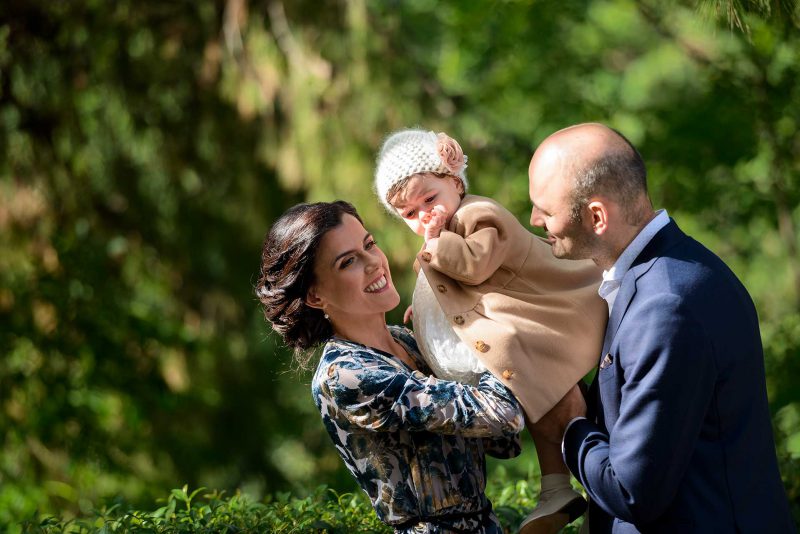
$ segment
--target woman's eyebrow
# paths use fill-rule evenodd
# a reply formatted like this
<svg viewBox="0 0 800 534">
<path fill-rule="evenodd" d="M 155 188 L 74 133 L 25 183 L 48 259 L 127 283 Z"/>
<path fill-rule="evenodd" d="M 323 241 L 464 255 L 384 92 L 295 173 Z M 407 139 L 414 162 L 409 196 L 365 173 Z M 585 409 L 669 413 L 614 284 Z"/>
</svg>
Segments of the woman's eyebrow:
<svg viewBox="0 0 800 534">
<path fill-rule="evenodd" d="M 336 256 L 331 263 L 331 266 L 333 266 L 343 257 L 355 252 L 355 249 L 350 249 L 348 250 L 343 252 Z M 361 241 L 365 241 L 371 237 L 371 235 L 368 231 L 367 233 Z"/>
<path fill-rule="evenodd" d="M 342 258 L 356 251 L 354 249 L 350 249 L 336 256 L 331 263 L 331 266 L 335 266 L 336 263 Z"/>
</svg>

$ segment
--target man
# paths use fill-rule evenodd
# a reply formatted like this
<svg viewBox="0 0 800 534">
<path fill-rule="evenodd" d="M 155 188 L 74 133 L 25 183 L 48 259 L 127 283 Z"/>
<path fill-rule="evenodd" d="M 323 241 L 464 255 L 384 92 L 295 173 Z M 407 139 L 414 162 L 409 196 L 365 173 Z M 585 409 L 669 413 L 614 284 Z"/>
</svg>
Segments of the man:
<svg viewBox="0 0 800 534">
<path fill-rule="evenodd" d="M 766 395 L 763 357 L 756 311 L 746 290 L 721 260 L 678 228 L 664 210 L 654 211 L 647 194 L 645 165 L 635 148 L 617 132 L 599 124 L 581 124 L 554 133 L 539 146 L 530 163 L 531 224 L 545 228 L 554 256 L 573 259 L 591 258 L 606 271 L 598 293 L 608 302 L 609 320 L 596 378 L 588 395 L 589 415 L 581 397 L 572 395 L 559 414 L 565 462 L 585 488 L 591 500 L 588 518 L 591 534 L 647 532 L 757 532 L 772 533 L 795 532 L 779 474 Z"/>
</svg>

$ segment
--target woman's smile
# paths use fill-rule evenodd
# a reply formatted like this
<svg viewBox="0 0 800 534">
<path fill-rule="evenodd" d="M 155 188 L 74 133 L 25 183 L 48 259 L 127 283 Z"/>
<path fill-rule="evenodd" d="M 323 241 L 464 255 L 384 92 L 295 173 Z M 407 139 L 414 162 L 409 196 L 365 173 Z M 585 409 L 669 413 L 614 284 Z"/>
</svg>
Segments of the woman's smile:
<svg viewBox="0 0 800 534">
<path fill-rule="evenodd" d="M 377 293 L 382 292 L 387 289 L 388 283 L 386 277 L 382 274 L 380 277 L 365 288 L 365 292 L 372 293 Z"/>
<path fill-rule="evenodd" d="M 316 263 L 316 279 L 313 292 L 322 300 L 317 304 L 331 317 L 331 322 L 341 329 L 349 324 L 363 326 L 366 316 L 374 315 L 377 320 L 384 320 L 383 314 L 395 308 L 400 303 L 400 297 L 392 281 L 387 259 L 371 235 L 355 217 L 345 214 L 340 225 L 326 233 L 321 242 Z"/>
</svg>

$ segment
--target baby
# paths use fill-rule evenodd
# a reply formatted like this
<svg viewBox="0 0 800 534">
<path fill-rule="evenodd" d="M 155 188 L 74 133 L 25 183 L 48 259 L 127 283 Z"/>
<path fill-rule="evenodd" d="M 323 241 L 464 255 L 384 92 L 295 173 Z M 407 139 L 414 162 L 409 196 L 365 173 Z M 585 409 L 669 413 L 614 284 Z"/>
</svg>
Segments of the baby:
<svg viewBox="0 0 800 534">
<path fill-rule="evenodd" d="M 473 383 L 486 369 L 504 382 L 515 394 L 526 413 L 542 471 L 542 488 L 538 505 L 520 526 L 520 533 L 555 532 L 584 512 L 586 502 L 571 488 L 568 471 L 560 456 L 560 436 L 543 435 L 536 424 L 599 360 L 607 316 L 606 304 L 597 294 L 601 271 L 591 262 L 554 259 L 549 244 L 523 227 L 513 214 L 489 198 L 467 195 L 466 158 L 457 142 L 445 134 L 421 130 L 400 130 L 387 138 L 376 160 L 375 187 L 379 198 L 391 213 L 399 215 L 414 232 L 425 239 L 414 266 L 418 276 L 411 305 L 404 320 L 412 316 L 416 340 L 431 370 L 441 378 Z"/>
</svg>

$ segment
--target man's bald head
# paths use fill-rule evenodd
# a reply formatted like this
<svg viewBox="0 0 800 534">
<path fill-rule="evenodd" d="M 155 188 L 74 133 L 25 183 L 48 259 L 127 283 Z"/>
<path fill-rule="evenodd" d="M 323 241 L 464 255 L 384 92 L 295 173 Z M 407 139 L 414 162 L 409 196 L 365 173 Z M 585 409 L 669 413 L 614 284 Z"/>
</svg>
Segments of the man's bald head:
<svg viewBox="0 0 800 534">
<path fill-rule="evenodd" d="M 565 128 L 551 135 L 540 145 L 530 163 L 529 173 L 532 178 L 571 180 L 567 187 L 571 212 L 574 220 L 580 220 L 582 208 L 594 197 L 601 197 L 614 202 L 620 206 L 628 223 L 636 224 L 652 210 L 647 195 L 645 164 L 635 147 L 619 132 L 599 123 L 585 123 Z"/>
</svg>

